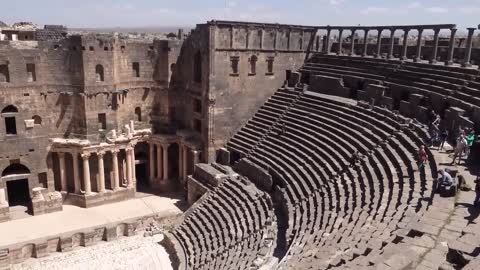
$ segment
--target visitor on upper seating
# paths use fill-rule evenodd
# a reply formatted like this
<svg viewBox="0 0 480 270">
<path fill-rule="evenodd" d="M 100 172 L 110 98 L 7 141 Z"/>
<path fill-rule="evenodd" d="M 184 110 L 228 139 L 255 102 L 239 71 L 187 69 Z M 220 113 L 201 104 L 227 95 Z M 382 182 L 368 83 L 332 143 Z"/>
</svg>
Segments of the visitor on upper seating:
<svg viewBox="0 0 480 270">
<path fill-rule="evenodd" d="M 480 179 L 478 175 L 475 181 L 475 190 L 476 196 L 473 203 L 474 206 L 479 207 L 480 205 Z"/>
<path fill-rule="evenodd" d="M 439 125 L 431 124 L 429 128 L 430 138 L 430 139 L 428 142 L 428 146 L 431 147 L 438 143 L 440 143 L 440 134 L 438 126 Z"/>
<path fill-rule="evenodd" d="M 465 137 L 466 142 L 467 140 L 467 145 L 465 149 L 465 155 L 468 159 L 469 154 L 470 156 L 470 151 L 473 144 L 476 138 L 475 134 L 473 130 L 470 130 Z"/>
<path fill-rule="evenodd" d="M 458 164 L 460 163 L 462 155 L 464 151 L 467 146 L 467 142 L 464 135 L 463 130 L 458 137 L 457 137 L 455 150 L 452 162 L 450 163 L 454 164 L 457 157 L 459 158 Z"/>
<path fill-rule="evenodd" d="M 438 185 L 452 185 L 453 183 L 453 179 L 451 175 L 445 170 L 439 170 L 438 172 L 440 175 L 440 177 L 438 181 Z"/>
<path fill-rule="evenodd" d="M 357 162 L 360 161 L 361 157 L 359 152 L 357 151 L 355 151 L 350 160 L 350 164 L 349 167 L 353 167 L 356 166 Z"/>
<path fill-rule="evenodd" d="M 443 150 L 444 144 L 448 137 L 448 129 L 444 128 L 443 128 L 440 134 L 440 144 L 438 150 L 438 151 Z"/>
<path fill-rule="evenodd" d="M 423 145 L 421 145 L 418 154 L 418 167 L 419 169 L 423 168 L 427 161 L 427 154 L 425 150 L 425 146 Z"/>
<path fill-rule="evenodd" d="M 435 114 L 434 121 L 433 119 L 432 125 L 437 126 L 440 124 L 441 118 L 439 114 Z"/>
</svg>

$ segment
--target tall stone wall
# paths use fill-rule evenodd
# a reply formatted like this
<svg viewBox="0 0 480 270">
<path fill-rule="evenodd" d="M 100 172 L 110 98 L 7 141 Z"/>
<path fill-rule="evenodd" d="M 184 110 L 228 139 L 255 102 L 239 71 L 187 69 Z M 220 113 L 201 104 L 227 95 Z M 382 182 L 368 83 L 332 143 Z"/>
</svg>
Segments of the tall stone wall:
<svg viewBox="0 0 480 270">
<path fill-rule="evenodd" d="M 203 103 L 209 105 L 205 120 L 205 126 L 209 126 L 208 137 L 208 160 L 213 161 L 215 150 L 223 146 L 226 142 L 281 85 L 285 82 L 287 70 L 294 71 L 301 67 L 305 58 L 305 52 L 310 41 L 313 30 L 312 27 L 287 25 L 225 22 L 210 22 L 210 38 L 213 42 L 211 46 L 211 55 L 210 80 L 208 97 L 209 101 Z M 238 69 L 236 73 L 232 66 L 234 61 L 238 61 Z"/>
<path fill-rule="evenodd" d="M 170 65 L 176 62 L 181 41 L 156 41 L 152 42 L 120 39 L 111 35 L 88 35 L 84 36 L 73 36 L 60 41 L 0 41 L 0 66 L 8 66 L 8 78 L 0 81 L 0 111 L 12 104 L 18 112 L 11 114 L 2 114 L 0 126 L 0 173 L 11 164 L 18 163 L 30 169 L 29 188 L 44 187 L 51 191 L 55 189 L 53 172 L 52 162 L 58 164 L 58 157 L 49 154 L 49 139 L 57 137 L 74 138 L 86 138 L 96 142 L 101 141 L 107 131 L 114 129 L 119 130 L 133 119 L 139 128 L 149 128 L 154 104 L 168 104 L 168 95 L 160 94 L 167 91 L 170 80 Z M 12 136 L 6 133 L 5 116 L 14 116 L 17 134 Z M 103 81 L 98 81 L 96 65 L 103 65 Z M 105 114 L 106 124 L 104 131 L 99 121 L 99 114 Z M 0 189 L 6 186 L 6 181 L 0 181 Z M 67 168 L 67 176 L 71 176 L 71 170 Z M 172 51 L 170 47 L 178 48 Z"/>
</svg>

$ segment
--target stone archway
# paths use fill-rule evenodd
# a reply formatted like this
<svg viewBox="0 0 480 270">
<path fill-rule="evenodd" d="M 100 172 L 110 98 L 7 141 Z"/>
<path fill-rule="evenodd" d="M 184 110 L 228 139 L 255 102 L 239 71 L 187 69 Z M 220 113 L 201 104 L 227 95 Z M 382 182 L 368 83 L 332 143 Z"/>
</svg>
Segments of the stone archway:
<svg viewBox="0 0 480 270">
<path fill-rule="evenodd" d="M 10 208 L 11 218 L 15 218 L 15 216 L 22 217 L 25 213 L 30 214 L 32 213 L 32 209 L 30 191 L 31 188 L 29 183 L 30 171 L 27 167 L 19 163 L 14 163 L 5 168 L 2 172 L 2 181 L 5 182 L 5 188 L 6 198 L 9 204 Z"/>
</svg>

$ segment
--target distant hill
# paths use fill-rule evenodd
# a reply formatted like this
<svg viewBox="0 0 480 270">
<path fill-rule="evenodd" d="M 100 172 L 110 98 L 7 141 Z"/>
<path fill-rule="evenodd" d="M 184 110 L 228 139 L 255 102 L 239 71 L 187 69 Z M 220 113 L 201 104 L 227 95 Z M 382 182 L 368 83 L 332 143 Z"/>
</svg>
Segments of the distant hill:
<svg viewBox="0 0 480 270">
<path fill-rule="evenodd" d="M 123 27 L 89 28 L 69 28 L 69 30 L 74 31 L 97 32 L 105 33 L 106 32 L 132 33 L 134 32 L 141 33 L 168 33 L 172 32 L 176 33 L 180 29 L 184 29 L 185 33 L 189 31 L 194 27 L 190 26 L 160 26 L 156 27 L 152 26 L 150 27 Z"/>
</svg>

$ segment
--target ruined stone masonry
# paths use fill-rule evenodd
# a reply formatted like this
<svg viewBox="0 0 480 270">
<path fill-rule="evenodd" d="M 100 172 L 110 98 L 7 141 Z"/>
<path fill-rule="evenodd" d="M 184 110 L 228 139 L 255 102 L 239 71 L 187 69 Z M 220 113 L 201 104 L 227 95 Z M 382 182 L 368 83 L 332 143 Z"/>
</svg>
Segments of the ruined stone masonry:
<svg viewBox="0 0 480 270">
<path fill-rule="evenodd" d="M 473 269 L 480 252 L 480 229 L 471 191 L 462 192 L 451 198 L 443 198 L 434 190 L 437 172 L 448 157 L 445 152 L 427 148 L 428 162 L 424 167 L 417 164 L 418 148 L 429 140 L 428 113 L 440 114 L 441 124 L 453 136 L 459 128 L 472 128 L 477 136 L 480 132 L 480 49 L 473 46 L 477 28 L 461 29 L 467 36 L 460 36 L 456 25 L 352 26 L 308 26 L 220 21 L 199 24 L 186 36 L 180 30 L 178 38 L 149 40 L 130 39 L 114 34 L 68 34 L 66 27 L 50 25 L 40 29 L 26 23 L 10 27 L 0 22 L 0 121 L 0 221 L 7 222 L 23 211 L 36 215 L 60 211 L 66 203 L 86 208 L 127 200 L 144 190 L 153 191 L 158 196 L 180 190 L 191 206 L 161 241 L 175 269 Z M 77 246 L 133 233 L 131 224 L 124 228 L 102 228 L 82 235 L 79 241 L 73 236 L 47 243 L 14 249 L 17 253 L 0 255 L 20 261 L 58 247 L 68 249 L 77 241 Z M 475 172 L 463 165 L 448 167 L 463 174 L 471 185 Z M 361 158 L 352 164 L 352 154 L 358 152 Z"/>
</svg>

